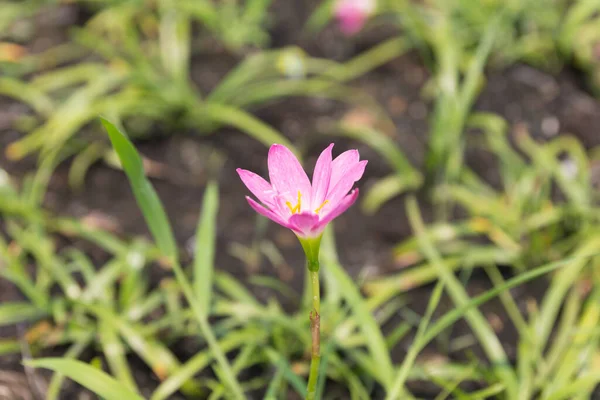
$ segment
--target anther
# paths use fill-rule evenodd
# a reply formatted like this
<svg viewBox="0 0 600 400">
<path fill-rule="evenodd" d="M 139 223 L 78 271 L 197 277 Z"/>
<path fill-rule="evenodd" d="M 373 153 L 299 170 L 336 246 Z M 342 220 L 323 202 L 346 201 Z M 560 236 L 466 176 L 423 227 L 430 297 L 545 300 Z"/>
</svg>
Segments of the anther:
<svg viewBox="0 0 600 400">
<path fill-rule="evenodd" d="M 328 202 L 330 201 L 326 200 L 315 210 L 316 211 L 314 212 L 318 214 L 326 204 L 330 203 Z"/>
<path fill-rule="evenodd" d="M 301 210 L 301 196 L 302 196 L 300 191 L 298 191 L 298 201 L 296 206 L 294 207 L 293 208 L 291 202 L 287 201 L 286 204 L 292 214 L 299 213 Z"/>
</svg>

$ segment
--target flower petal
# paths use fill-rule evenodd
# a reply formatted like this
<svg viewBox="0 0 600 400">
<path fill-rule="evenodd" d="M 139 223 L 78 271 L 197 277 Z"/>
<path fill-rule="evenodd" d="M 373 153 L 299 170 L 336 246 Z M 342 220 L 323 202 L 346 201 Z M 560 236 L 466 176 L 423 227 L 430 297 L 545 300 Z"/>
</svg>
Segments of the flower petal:
<svg viewBox="0 0 600 400">
<path fill-rule="evenodd" d="M 329 187 L 332 169 L 332 149 L 335 144 L 332 143 L 321 153 L 316 163 L 312 178 L 311 211 L 317 209 L 324 201 Z"/>
<path fill-rule="evenodd" d="M 337 182 L 332 181 L 330 184 L 330 188 L 326 197 L 329 202 L 328 204 L 334 208 L 339 201 L 347 195 L 354 185 L 354 183 L 361 178 L 368 162 L 367 159 L 354 164 L 344 171 L 344 173 Z"/>
<path fill-rule="evenodd" d="M 287 228 L 292 229 L 292 228 L 288 222 L 276 213 L 264 207 L 248 196 L 245 197 L 251 207 L 257 212 L 262 215 Z"/>
<path fill-rule="evenodd" d="M 359 162 L 359 152 L 356 150 L 349 150 L 342 153 L 332 161 L 332 168 L 330 188 L 333 188 L 339 179 L 344 175 L 346 170 L 351 167 L 355 164 Z"/>
<path fill-rule="evenodd" d="M 346 3 L 336 9 L 335 14 L 336 19 L 339 21 L 341 31 L 346 35 L 350 36 L 355 34 L 359 32 L 365 24 L 368 15 L 362 10 L 352 4 Z"/>
<path fill-rule="evenodd" d="M 323 230 L 327 224 L 347 210 L 351 206 L 352 206 L 358 197 L 359 193 L 359 189 L 356 189 L 346 196 L 338 203 L 336 207 L 326 214 L 318 221 L 317 225 L 313 227 L 313 231 L 319 232 Z"/>
<path fill-rule="evenodd" d="M 291 227 L 295 232 L 304 237 L 314 236 L 313 228 L 318 224 L 319 220 L 318 215 L 311 212 L 301 213 L 292 215 L 289 220 Z"/>
<path fill-rule="evenodd" d="M 236 170 L 242 181 L 252 194 L 254 194 L 259 201 L 266 205 L 270 207 L 274 204 L 273 199 L 275 193 L 273 189 L 269 183 L 260 176 L 250 171 L 239 168 Z"/>
<path fill-rule="evenodd" d="M 270 149 L 268 156 L 268 164 L 270 180 L 273 189 L 286 196 L 288 200 L 296 204 L 299 190 L 302 195 L 302 210 L 306 209 L 308 210 L 310 206 L 311 186 L 309 179 L 299 161 L 289 149 L 282 145 L 278 144 L 273 144 Z"/>
</svg>

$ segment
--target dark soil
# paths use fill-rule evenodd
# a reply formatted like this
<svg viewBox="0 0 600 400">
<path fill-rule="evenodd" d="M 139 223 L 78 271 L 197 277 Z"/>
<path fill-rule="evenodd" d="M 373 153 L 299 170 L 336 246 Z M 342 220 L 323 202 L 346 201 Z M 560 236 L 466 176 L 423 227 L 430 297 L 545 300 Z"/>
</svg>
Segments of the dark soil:
<svg viewBox="0 0 600 400">
<path fill-rule="evenodd" d="M 300 293 L 304 270 L 302 250 L 291 232 L 269 222 L 267 236 L 278 245 L 291 269 L 291 274 L 278 272 L 264 259 L 257 271 L 229 254 L 229 247 L 233 243 L 250 244 L 254 237 L 257 217 L 243 198 L 248 194 L 235 172 L 238 167 L 250 169 L 266 177 L 266 148 L 237 130 L 223 129 L 210 136 L 176 135 L 148 140 L 138 144 L 139 151 L 158 164 L 162 177 L 152 180 L 166 208 L 182 251 L 188 252 L 197 222 L 205 183 L 208 177 L 218 178 L 221 198 L 218 220 L 217 267 L 245 280 L 253 274 L 279 275 Z M 525 124 L 536 137 L 546 138 L 565 133 L 576 135 L 588 148 L 600 145 L 600 103 L 582 88 L 576 73 L 569 70 L 553 76 L 524 65 L 518 65 L 503 71 L 489 71 L 487 85 L 474 108 L 496 113 L 507 119 L 511 125 Z M 415 165 L 422 168 L 428 133 L 427 117 L 430 106 L 420 94 L 428 74 L 416 55 L 411 54 L 393 61 L 361 78 L 355 85 L 372 95 L 388 110 L 397 128 L 394 138 Z M 390 253 L 392 246 L 410 235 L 410 228 L 404 213 L 404 199 L 396 198 L 388 203 L 374 216 L 366 217 L 357 205 L 337 220 L 334 228 L 341 262 L 353 277 L 390 274 L 397 270 Z M 45 202 L 46 207 L 59 215 L 83 217 L 92 213 L 100 213 L 115 220 L 122 235 L 149 234 L 123 173 L 100 164 L 91 169 L 82 192 L 74 192 L 67 184 L 68 163 L 60 166 L 52 178 Z M 311 169 L 321 149 L 333 139 L 319 134 L 321 123 L 341 117 L 352 109 L 325 99 L 287 99 L 256 110 L 256 114 L 305 150 L 307 167 Z M 307 42 L 297 34 L 277 35 L 276 45 L 301 44 L 310 54 L 346 60 L 387 33 L 359 37 L 355 40 L 344 40 L 332 29 L 326 29 L 318 39 Z M 358 186 L 364 190 L 391 171 L 373 150 L 359 143 L 335 138 L 337 154 L 349 148 L 358 148 L 362 158 L 369 160 L 368 170 Z M 9 128 L 16 117 L 27 112 L 27 108 L 6 99 L 0 99 L 0 149 L 20 136 Z M 486 316 L 499 319 L 500 336 L 510 357 L 515 357 L 517 336 L 499 304 L 491 302 L 482 308 Z M 204 59 L 194 65 L 193 76 L 201 87 L 211 87 L 203 78 L 219 79 L 233 63 L 223 58 Z M 17 388 L 16 381 L 27 387 L 18 359 L 0 358 L 0 400 L 3 388 Z M 22 178 L 35 167 L 31 160 L 18 163 L 10 163 L 1 152 L 0 165 L 18 180 Z M 483 176 L 493 177 L 495 165 L 479 153 L 471 151 L 468 162 Z M 422 287 L 410 292 L 411 307 L 421 314 L 429 296 L 431 287 Z M 475 296 L 490 287 L 488 280 L 475 272 L 468 285 L 469 292 Z M 226 158 L 222 168 L 212 176 L 205 161 L 210 154 L 218 154 Z M 6 282 L 0 281 L 0 301 L 20 299 L 19 293 Z M 520 305 L 535 294 L 534 286 L 513 291 Z M 452 332 L 453 337 L 469 333 L 467 325 L 459 322 Z M 403 342 L 393 354 L 395 361 L 401 360 L 409 344 Z M 274 293 L 253 289 L 260 299 L 265 300 Z M 14 336 L 16 329 L 0 329 L 0 336 Z M 440 357 L 433 346 L 427 354 Z M 443 306 L 447 310 L 453 307 L 447 298 Z M 419 387 L 423 395 L 427 396 L 428 387 Z M 447 355 L 461 359 L 462 353 Z M 194 154 L 205 156 L 194 159 Z M 283 29 L 279 23 L 274 29 Z"/>
</svg>

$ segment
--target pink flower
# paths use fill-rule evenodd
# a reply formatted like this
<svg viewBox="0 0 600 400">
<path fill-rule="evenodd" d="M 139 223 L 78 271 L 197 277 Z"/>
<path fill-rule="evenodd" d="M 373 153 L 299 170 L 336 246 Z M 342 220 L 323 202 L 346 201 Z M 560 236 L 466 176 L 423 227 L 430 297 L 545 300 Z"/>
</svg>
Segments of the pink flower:
<svg viewBox="0 0 600 400">
<path fill-rule="evenodd" d="M 254 210 L 283 226 L 292 230 L 301 238 L 315 238 L 320 236 L 328 223 L 348 209 L 356 200 L 359 193 L 358 189 L 351 190 L 355 182 L 363 176 L 367 160 L 360 161 L 358 150 L 348 150 L 332 160 L 333 143 L 327 147 L 318 158 L 313 175 L 312 184 L 300 163 L 290 150 L 283 145 L 275 144 L 269 149 L 268 164 L 270 183 L 258 175 L 247 170 L 237 169 L 238 174 L 247 187 L 264 206 L 247 196 L 247 201 Z"/>
<path fill-rule="evenodd" d="M 375 0 L 338 0 L 335 5 L 334 14 L 339 23 L 342 32 L 347 35 L 353 35 L 360 31 L 368 18 L 375 10 Z"/>
</svg>

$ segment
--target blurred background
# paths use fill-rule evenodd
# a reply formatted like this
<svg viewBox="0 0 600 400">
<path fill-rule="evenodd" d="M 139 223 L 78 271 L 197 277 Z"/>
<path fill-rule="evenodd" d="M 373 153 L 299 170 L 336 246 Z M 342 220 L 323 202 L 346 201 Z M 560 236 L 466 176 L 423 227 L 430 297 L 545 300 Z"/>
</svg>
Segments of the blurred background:
<svg viewBox="0 0 600 400">
<path fill-rule="evenodd" d="M 90 391 L 58 374 L 22 366 L 22 359 L 48 357 L 84 361 L 149 399 L 232 398 L 174 278 L 156 247 L 99 117 L 114 121 L 132 139 L 171 222 L 182 261 L 197 287 L 216 336 L 247 398 L 302 399 L 308 367 L 309 336 L 302 250 L 293 233 L 254 214 L 245 201 L 247 192 L 234 170 L 241 167 L 268 177 L 266 155 L 272 142 L 290 146 L 310 172 L 320 152 L 333 141 L 335 155 L 355 147 L 368 162 L 358 203 L 335 222 L 324 249 L 323 366 L 319 394 L 327 399 L 414 398 L 586 399 L 596 397 L 600 363 L 598 259 L 600 246 L 598 191 L 600 182 L 600 4 L 597 0 L 304 0 L 0 0 L 0 399 L 94 398 Z"/>
</svg>

